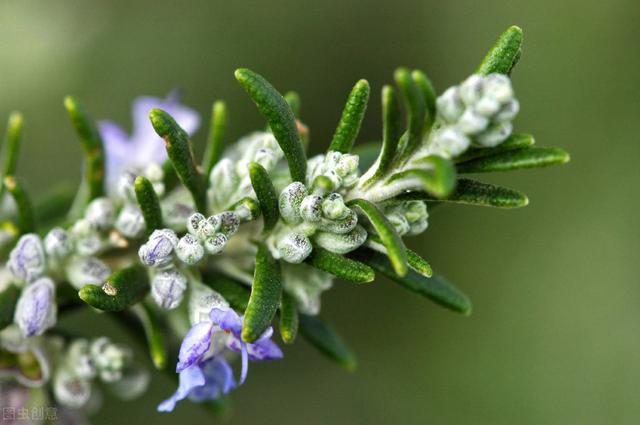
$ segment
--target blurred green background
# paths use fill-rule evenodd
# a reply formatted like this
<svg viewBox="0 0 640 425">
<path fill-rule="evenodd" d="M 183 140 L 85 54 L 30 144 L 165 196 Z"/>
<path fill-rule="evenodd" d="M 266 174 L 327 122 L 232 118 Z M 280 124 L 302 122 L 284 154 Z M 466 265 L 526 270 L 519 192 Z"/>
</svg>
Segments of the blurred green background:
<svg viewBox="0 0 640 425">
<path fill-rule="evenodd" d="M 380 133 L 379 90 L 399 64 L 426 70 L 440 91 L 469 75 L 501 30 L 514 23 L 525 28 L 525 51 L 513 79 L 522 107 L 515 129 L 535 133 L 538 144 L 564 147 L 573 155 L 571 164 L 561 167 L 493 176 L 489 180 L 524 190 L 532 200 L 526 209 L 508 211 L 467 207 L 445 207 L 433 212 L 427 233 L 409 243 L 474 299 L 474 315 L 462 318 L 383 280 L 362 288 L 339 283 L 324 299 L 323 314 L 340 330 L 359 356 L 359 369 L 350 375 L 327 361 L 303 342 L 287 348 L 285 361 L 252 365 L 248 382 L 233 397 L 233 424 L 640 424 L 640 315 L 638 195 L 640 148 L 640 54 L 640 5 L 637 0 L 442 1 L 410 0 L 356 2 L 338 1 L 69 1 L 4 0 L 0 5 L 0 117 L 17 108 L 26 114 L 26 137 L 18 169 L 33 193 L 41 193 L 57 179 L 78 180 L 81 152 L 61 105 L 64 94 L 78 95 L 97 118 L 108 118 L 130 125 L 129 102 L 139 94 L 163 95 L 176 86 L 184 89 L 184 100 L 207 116 L 212 100 L 222 97 L 229 103 L 233 138 L 263 125 L 263 121 L 233 77 L 233 69 L 244 65 L 264 74 L 279 90 L 295 89 L 303 96 L 303 119 L 311 128 L 313 152 L 325 150 L 351 85 L 359 78 L 368 78 L 374 93 L 359 141 L 377 140 Z M 184 402 L 171 416 L 155 414 L 155 404 L 175 390 L 168 378 L 157 376 L 150 393 L 136 403 L 112 403 L 95 418 L 94 423 L 216 423 L 202 409 Z M 106 320 L 89 314 L 91 329 L 98 333 Z M 199 131 L 194 142 L 201 147 L 206 131 Z"/>
</svg>

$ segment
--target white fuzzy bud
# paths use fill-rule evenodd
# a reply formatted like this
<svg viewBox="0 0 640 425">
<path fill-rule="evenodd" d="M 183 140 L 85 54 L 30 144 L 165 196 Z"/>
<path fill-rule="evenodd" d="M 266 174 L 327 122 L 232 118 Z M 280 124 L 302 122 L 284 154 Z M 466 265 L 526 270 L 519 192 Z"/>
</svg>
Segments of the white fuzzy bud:
<svg viewBox="0 0 640 425">
<path fill-rule="evenodd" d="M 73 247 L 68 234 L 67 231 L 59 227 L 55 227 L 48 232 L 44 239 L 44 249 L 48 257 L 56 261 L 64 260 L 72 251 Z"/>
<path fill-rule="evenodd" d="M 323 197 L 316 195 L 309 195 L 304 198 L 300 206 L 299 212 L 301 216 L 304 221 L 316 222 L 320 220 L 322 216 L 322 207 Z"/>
<path fill-rule="evenodd" d="M 443 118 L 445 122 L 454 123 L 460 118 L 464 111 L 464 105 L 460 97 L 458 87 L 449 87 L 442 95 L 437 98 L 436 103 L 438 114 Z"/>
<path fill-rule="evenodd" d="M 91 379 L 95 377 L 97 373 L 97 370 L 90 353 L 89 341 L 85 339 L 76 339 L 69 346 L 66 358 L 67 363 L 74 374 L 81 378 L 87 379 Z"/>
<path fill-rule="evenodd" d="M 90 202 L 85 211 L 85 219 L 97 230 L 103 231 L 109 229 L 113 224 L 115 220 L 116 211 L 112 201 L 108 198 L 103 197 L 101 198 L 97 198 Z"/>
<path fill-rule="evenodd" d="M 304 198 L 308 195 L 307 188 L 301 182 L 293 182 L 283 189 L 279 197 L 279 207 L 280 213 L 285 222 L 292 224 L 298 223 L 301 219 L 300 214 L 300 206 Z"/>
<path fill-rule="evenodd" d="M 137 238 L 141 236 L 145 228 L 145 224 L 144 217 L 140 209 L 136 206 L 131 204 L 127 204 L 121 210 L 116 220 L 115 227 L 121 234 L 128 238 Z"/>
<path fill-rule="evenodd" d="M 499 112 L 494 116 L 494 121 L 510 121 L 515 118 L 519 111 L 519 102 L 515 99 L 511 99 L 503 105 Z"/>
<path fill-rule="evenodd" d="M 318 228 L 324 231 L 339 234 L 345 234 L 351 232 L 356 226 L 358 222 L 358 218 L 356 213 L 352 210 L 349 209 L 347 216 L 341 219 L 337 220 L 329 220 L 322 217 L 321 222 Z"/>
<path fill-rule="evenodd" d="M 467 78 L 459 87 L 459 94 L 461 99 L 465 105 L 469 106 L 473 105 L 480 100 L 483 95 L 484 79 L 482 76 L 475 74 Z"/>
<path fill-rule="evenodd" d="M 223 251 L 228 241 L 228 239 L 226 235 L 222 233 L 219 233 L 205 240 L 204 245 L 204 249 L 211 255 L 215 255 Z"/>
<path fill-rule="evenodd" d="M 189 217 L 187 221 L 187 231 L 191 234 L 195 236 L 197 236 L 197 232 L 200 225 L 203 220 L 205 220 L 205 216 L 202 214 L 197 212 L 189 216 Z"/>
<path fill-rule="evenodd" d="M 322 203 L 322 212 L 324 217 L 331 220 L 340 220 L 348 217 L 351 211 L 346 205 L 341 195 L 337 193 L 331 193 Z"/>
<path fill-rule="evenodd" d="M 125 200 L 132 202 L 136 202 L 136 197 L 134 185 L 137 174 L 134 170 L 126 170 L 119 176 L 116 185 L 116 191 L 119 196 Z"/>
<path fill-rule="evenodd" d="M 85 285 L 90 284 L 100 286 L 107 280 L 111 273 L 110 268 L 102 261 L 96 258 L 78 258 L 70 262 L 65 271 L 67 279 L 76 289 L 80 289 Z"/>
<path fill-rule="evenodd" d="M 457 128 L 452 126 L 450 126 L 435 130 L 432 134 L 432 142 L 429 148 L 432 153 L 448 158 L 456 157 L 468 149 L 470 142 L 469 138 Z"/>
<path fill-rule="evenodd" d="M 90 382 L 86 379 L 82 378 L 78 376 L 66 367 L 60 367 L 54 376 L 53 383 L 53 393 L 56 401 L 62 405 L 75 409 L 79 409 L 85 406 L 89 401 L 91 396 L 92 390 Z"/>
<path fill-rule="evenodd" d="M 185 234 L 179 241 L 175 250 L 177 255 L 180 260 L 189 265 L 192 265 L 196 263 L 203 257 L 204 253 L 204 249 L 197 238 L 190 234 Z"/>
<path fill-rule="evenodd" d="M 151 283 L 151 295 L 158 306 L 167 309 L 173 309 L 179 306 L 184 296 L 184 293 L 187 287 L 187 278 L 181 273 L 174 268 L 158 271 L 153 277 Z"/>
<path fill-rule="evenodd" d="M 463 114 L 458 121 L 457 125 L 459 129 L 463 132 L 468 135 L 473 135 L 478 133 L 486 129 L 489 124 L 488 118 L 478 113 L 472 108 L 467 108 Z"/>
<path fill-rule="evenodd" d="M 239 184 L 239 180 L 232 160 L 228 158 L 223 158 L 213 168 L 210 175 L 210 185 L 209 194 L 213 201 L 214 205 L 219 207 L 225 204 L 229 198 L 236 190 Z"/>
<path fill-rule="evenodd" d="M 26 234 L 21 237 L 13 250 L 11 251 L 7 265 L 14 277 L 23 281 L 30 282 L 44 274 L 46 267 L 46 260 L 42 243 L 39 236 L 35 234 Z"/>
<path fill-rule="evenodd" d="M 142 263 L 148 266 L 161 267 L 168 265 L 172 262 L 172 252 L 178 243 L 178 239 L 176 235 L 172 230 L 166 229 L 160 229 L 153 232 L 149 238 L 149 240 L 139 248 L 139 257 Z"/>
<path fill-rule="evenodd" d="M 275 152 L 273 150 L 266 148 L 262 148 L 257 150 L 255 156 L 254 161 L 258 163 L 266 169 L 264 170 L 270 171 L 274 169 L 279 159 Z"/>
<path fill-rule="evenodd" d="M 217 215 L 217 220 L 219 220 L 220 225 L 219 230 L 223 233 L 228 237 L 232 236 L 238 231 L 240 223 L 240 217 L 234 212 L 227 211 L 221 213 Z"/>
<path fill-rule="evenodd" d="M 512 131 L 512 126 L 511 122 L 508 121 L 504 122 L 499 122 L 494 124 L 485 131 L 477 136 L 475 139 L 476 143 L 484 147 L 494 147 L 498 145 L 508 138 Z"/>
<path fill-rule="evenodd" d="M 127 348 L 119 344 L 112 343 L 107 337 L 101 337 L 92 342 L 90 349 L 91 357 L 97 369 L 100 378 L 105 382 L 115 382 L 121 378 L 124 369 L 128 364 L 132 357 L 132 352 Z"/>
<path fill-rule="evenodd" d="M 300 263 L 310 255 L 312 250 L 312 246 L 310 241 L 306 236 L 296 233 L 288 233 L 277 242 L 278 253 L 283 260 L 290 263 Z"/>
<path fill-rule="evenodd" d="M 387 218 L 394 228 L 399 235 L 402 236 L 408 233 L 410 229 L 410 226 L 407 220 L 403 215 L 397 214 L 388 214 Z"/>
<path fill-rule="evenodd" d="M 501 103 L 507 103 L 514 95 L 510 79 L 506 75 L 495 73 L 485 77 L 484 84 L 484 95 L 492 97 Z"/>
<path fill-rule="evenodd" d="M 482 115 L 486 117 L 490 117 L 497 113 L 500 109 L 501 105 L 498 101 L 491 97 L 485 96 L 477 102 L 474 107 L 475 111 Z"/>
<path fill-rule="evenodd" d="M 367 231 L 362 226 L 358 225 L 350 233 L 344 234 L 338 234 L 326 232 L 318 232 L 314 237 L 314 241 L 321 247 L 338 254 L 345 254 L 354 250 L 360 246 L 366 241 L 367 235 Z"/>
<path fill-rule="evenodd" d="M 229 306 L 228 302 L 219 293 L 199 282 L 194 282 L 189 299 L 188 309 L 189 313 L 189 319 L 192 326 L 203 321 L 210 321 L 209 314 L 214 307 L 223 310 L 227 310 Z"/>
<path fill-rule="evenodd" d="M 14 322 L 18 325 L 24 336 L 29 337 L 42 334 L 49 328 L 56 324 L 57 308 L 55 300 L 55 287 L 53 281 L 46 277 L 38 279 L 31 284 L 24 288 L 16 305 L 14 316 Z"/>
<path fill-rule="evenodd" d="M 164 173 L 161 166 L 154 161 L 145 167 L 144 172 L 144 176 L 148 179 L 153 183 L 157 182 L 161 182 L 164 178 Z"/>
<path fill-rule="evenodd" d="M 212 215 L 205 219 L 200 222 L 195 234 L 199 240 L 203 241 L 215 235 L 217 231 L 221 228 L 221 222 L 222 216 Z"/>
</svg>

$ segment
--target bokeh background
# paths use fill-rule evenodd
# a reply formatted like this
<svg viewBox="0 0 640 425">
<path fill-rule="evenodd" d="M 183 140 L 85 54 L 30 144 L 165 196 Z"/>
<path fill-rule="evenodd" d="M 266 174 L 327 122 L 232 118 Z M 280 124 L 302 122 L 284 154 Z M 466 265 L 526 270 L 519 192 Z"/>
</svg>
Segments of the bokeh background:
<svg viewBox="0 0 640 425">
<path fill-rule="evenodd" d="M 513 23 L 525 29 L 525 51 L 513 78 L 523 108 L 516 122 L 517 130 L 535 133 L 538 144 L 565 147 L 573 156 L 569 166 L 492 176 L 489 180 L 518 188 L 530 195 L 530 207 L 509 211 L 468 207 L 445 207 L 433 212 L 427 233 L 409 243 L 474 299 L 474 315 L 462 318 L 383 280 L 362 288 L 339 283 L 324 299 L 323 315 L 339 329 L 359 356 L 359 370 L 350 374 L 331 364 L 302 341 L 286 350 L 286 361 L 252 365 L 249 381 L 233 395 L 233 424 L 640 424 L 640 308 L 638 196 L 640 149 L 640 55 L 640 5 L 637 0 L 528 0 L 439 1 L 425 0 L 365 1 L 137 1 L 5 0 L 0 3 L 0 117 L 17 108 L 26 114 L 26 137 L 18 169 L 33 193 L 42 193 L 57 179 L 77 181 L 81 152 L 61 105 L 64 94 L 77 94 L 97 118 L 109 118 L 130 126 L 129 104 L 139 94 L 163 95 L 176 86 L 184 89 L 184 100 L 207 116 L 212 100 L 224 97 L 230 108 L 232 138 L 264 125 L 260 116 L 232 76 L 235 68 L 246 65 L 263 74 L 282 90 L 296 89 L 303 98 L 303 119 L 311 128 L 313 152 L 325 150 L 351 85 L 364 76 L 373 86 L 373 96 L 359 142 L 380 138 L 379 88 L 391 80 L 394 67 L 403 65 L 425 69 L 440 91 L 469 75 L 500 32 Z M 155 413 L 155 404 L 175 390 L 171 380 L 156 375 L 150 394 L 131 404 L 113 402 L 92 420 L 97 424 L 133 423 L 217 423 L 201 409 L 184 402 L 171 417 Z M 104 319 L 91 314 L 82 316 L 83 329 L 96 333 L 109 326 Z M 196 147 L 202 146 L 205 130 L 195 136 Z"/>
</svg>

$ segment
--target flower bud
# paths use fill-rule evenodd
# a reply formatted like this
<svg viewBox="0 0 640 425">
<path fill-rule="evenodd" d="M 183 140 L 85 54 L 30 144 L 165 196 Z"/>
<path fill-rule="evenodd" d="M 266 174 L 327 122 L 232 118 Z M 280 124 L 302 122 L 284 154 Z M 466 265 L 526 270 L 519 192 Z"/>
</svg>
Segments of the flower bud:
<svg viewBox="0 0 640 425">
<path fill-rule="evenodd" d="M 455 157 L 463 153 L 470 146 L 470 141 L 468 137 L 458 129 L 452 126 L 448 126 L 434 131 L 432 137 L 432 142 L 429 147 L 431 152 L 435 154 L 440 155 L 446 158 L 450 158 Z"/>
<path fill-rule="evenodd" d="M 481 115 L 471 108 L 467 108 L 460 118 L 458 122 L 458 126 L 463 133 L 470 135 L 476 134 L 486 129 L 490 121 L 486 117 Z"/>
<path fill-rule="evenodd" d="M 228 158 L 223 158 L 213 168 L 210 175 L 210 187 L 209 194 L 212 199 L 215 206 L 220 207 L 226 203 L 228 199 L 236 190 L 239 183 L 234 166 L 233 161 Z"/>
<path fill-rule="evenodd" d="M 344 234 L 348 233 L 354 229 L 358 223 L 358 219 L 357 215 L 354 211 L 349 209 L 346 217 L 339 220 L 329 220 L 322 217 L 321 222 L 318 228 L 324 231 L 339 234 Z"/>
<path fill-rule="evenodd" d="M 492 97 L 501 103 L 506 103 L 514 97 L 513 89 L 509 77 L 502 74 L 494 73 L 485 77 L 484 84 L 484 94 Z"/>
<path fill-rule="evenodd" d="M 75 409 L 79 409 L 85 406 L 89 401 L 92 392 L 91 383 L 87 380 L 78 376 L 65 367 L 59 367 L 55 375 L 53 381 L 53 393 L 56 401 L 62 405 Z"/>
<path fill-rule="evenodd" d="M 157 182 L 161 182 L 164 178 L 164 173 L 160 165 L 154 162 L 152 162 L 146 166 L 143 173 L 145 177 L 153 183 Z"/>
<path fill-rule="evenodd" d="M 16 305 L 14 316 L 14 320 L 22 332 L 24 336 L 29 337 L 36 335 L 41 335 L 47 329 L 55 325 L 57 312 L 57 308 L 55 302 L 55 289 L 53 281 L 47 277 L 43 277 L 24 288 L 20 297 Z"/>
<path fill-rule="evenodd" d="M 76 240 L 75 245 L 76 249 L 76 253 L 81 256 L 90 256 L 95 255 L 102 251 L 106 246 L 106 245 L 102 238 L 97 234 L 92 234 L 92 235 Z"/>
<path fill-rule="evenodd" d="M 477 144 L 484 147 L 494 147 L 498 145 L 508 138 L 512 131 L 512 126 L 511 122 L 500 122 L 496 123 L 491 126 L 485 131 L 480 134 L 474 139 Z"/>
<path fill-rule="evenodd" d="M 96 376 L 97 370 L 90 353 L 89 341 L 85 339 L 76 339 L 69 346 L 66 358 L 68 364 L 74 374 L 81 378 L 87 379 L 91 379 Z"/>
<path fill-rule="evenodd" d="M 306 187 L 301 182 L 293 182 L 283 189 L 279 197 L 279 207 L 280 213 L 284 221 L 290 224 L 297 224 L 301 220 L 299 209 L 304 198 L 308 193 Z"/>
<path fill-rule="evenodd" d="M 156 273 L 152 279 L 151 284 L 151 294 L 155 302 L 161 307 L 167 309 L 173 309 L 179 306 L 183 298 L 187 285 L 187 278 L 181 273 L 175 269 L 171 268 L 166 270 L 162 270 Z"/>
<path fill-rule="evenodd" d="M 306 236 L 296 233 L 288 233 L 277 242 L 278 253 L 283 260 L 290 263 L 300 263 L 310 255 L 312 251 L 312 245 L 310 241 Z"/>
<path fill-rule="evenodd" d="M 228 239 L 226 235 L 222 233 L 219 233 L 204 241 L 204 248 L 210 255 L 215 255 L 221 252 L 225 247 L 228 241 Z"/>
<path fill-rule="evenodd" d="M 180 260 L 187 264 L 192 265 L 196 263 L 203 257 L 204 253 L 204 249 L 196 237 L 188 233 L 180 239 L 175 250 L 177 255 Z"/>
<path fill-rule="evenodd" d="M 239 203 L 235 205 L 234 212 L 238 217 L 240 221 L 245 222 L 250 221 L 256 219 L 260 216 L 261 212 L 260 206 L 258 202 L 254 198 L 250 197 L 244 197 Z"/>
<path fill-rule="evenodd" d="M 349 186 L 358 179 L 357 172 L 358 174 L 359 157 L 356 155 L 347 154 L 343 154 L 335 168 L 336 173 L 343 179 L 343 186 Z"/>
<path fill-rule="evenodd" d="M 482 115 L 486 117 L 491 117 L 499 111 L 502 105 L 495 99 L 488 96 L 485 96 L 478 101 L 474 107 L 475 111 Z"/>
<path fill-rule="evenodd" d="M 510 121 L 515 118 L 519 111 L 519 103 L 516 99 L 512 99 L 504 104 L 500 110 L 493 118 L 496 121 Z"/>
<path fill-rule="evenodd" d="M 131 350 L 119 344 L 112 343 L 107 337 L 100 337 L 91 344 L 90 351 L 92 359 L 98 371 L 100 378 L 106 382 L 113 382 L 119 380 L 122 376 L 123 370 L 128 364 L 132 356 Z"/>
<path fill-rule="evenodd" d="M 338 234 L 326 232 L 319 232 L 314 235 L 314 240 L 317 245 L 332 252 L 339 254 L 345 254 L 354 250 L 363 244 L 367 238 L 367 231 L 362 226 L 358 225 L 349 233 L 345 234 Z"/>
<path fill-rule="evenodd" d="M 100 286 L 107 280 L 111 273 L 110 268 L 102 261 L 96 258 L 79 258 L 72 261 L 65 270 L 67 279 L 76 289 L 80 289 L 85 285 L 90 284 Z"/>
<path fill-rule="evenodd" d="M 348 217 L 351 211 L 346 205 L 341 195 L 337 193 L 331 193 L 322 203 L 322 212 L 324 217 L 333 220 L 340 220 Z"/>
<path fill-rule="evenodd" d="M 203 220 L 205 220 L 205 216 L 203 214 L 196 212 L 189 217 L 187 221 L 187 231 L 191 234 L 195 236 L 197 236 L 197 232 Z"/>
<path fill-rule="evenodd" d="M 454 86 L 448 89 L 440 96 L 436 99 L 437 112 L 447 123 L 456 123 L 464 111 L 464 105 L 460 97 L 458 88 Z"/>
<path fill-rule="evenodd" d="M 53 260 L 58 261 L 65 259 L 71 252 L 73 248 L 67 231 L 59 227 L 55 227 L 48 232 L 44 239 L 44 249 L 49 258 Z"/>
<path fill-rule="evenodd" d="M 322 207 L 323 197 L 316 195 L 310 195 L 305 197 L 301 203 L 300 208 L 300 215 L 304 221 L 316 222 L 320 220 L 322 216 Z"/>
<path fill-rule="evenodd" d="M 410 226 L 407 220 L 403 215 L 397 214 L 390 214 L 386 216 L 389 221 L 393 226 L 397 233 L 402 236 L 408 233 L 410 229 Z"/>
<path fill-rule="evenodd" d="M 172 262 L 172 252 L 178 243 L 178 239 L 176 235 L 172 230 L 166 229 L 160 229 L 153 232 L 146 243 L 141 246 L 138 253 L 142 263 L 148 266 L 160 267 L 168 265 Z"/>
<path fill-rule="evenodd" d="M 417 235 L 423 233 L 428 227 L 428 222 L 427 218 L 421 218 L 421 219 L 410 223 L 410 228 L 408 234 L 411 235 Z"/>
<path fill-rule="evenodd" d="M 136 202 L 135 185 L 135 180 L 138 174 L 133 170 L 126 170 L 119 176 L 116 185 L 116 191 L 119 196 L 123 199 L 130 202 Z"/>
<path fill-rule="evenodd" d="M 137 238 L 141 236 L 145 228 L 145 223 L 143 215 L 140 209 L 136 206 L 132 204 L 126 204 L 123 208 L 118 216 L 114 227 L 123 235 L 128 238 Z"/>
<path fill-rule="evenodd" d="M 217 215 L 220 223 L 220 232 L 224 233 L 227 237 L 231 236 L 236 233 L 239 227 L 240 223 L 240 219 L 238 215 L 233 212 L 227 211 L 221 213 Z"/>
<path fill-rule="evenodd" d="M 260 164 L 265 170 L 270 171 L 274 169 L 276 164 L 279 159 L 275 152 L 273 150 L 266 148 L 262 148 L 257 150 L 255 156 L 254 161 Z"/>
<path fill-rule="evenodd" d="M 194 282 L 192 286 L 191 294 L 189 298 L 189 302 L 188 307 L 190 323 L 192 326 L 202 321 L 206 321 L 210 320 L 209 314 L 214 307 L 223 310 L 227 310 L 229 305 L 222 295 L 205 285 L 199 282 Z"/>
<path fill-rule="evenodd" d="M 15 247 L 11 252 L 9 257 L 8 264 L 9 269 L 14 277 L 23 281 L 29 282 L 39 277 L 44 273 L 46 266 L 46 260 L 42 243 L 38 235 L 34 234 L 26 234 L 21 237 Z"/>
<path fill-rule="evenodd" d="M 466 106 L 472 106 L 478 102 L 482 98 L 483 92 L 484 83 L 484 79 L 481 75 L 474 74 L 469 77 L 463 82 L 459 85 L 459 96 Z"/>
<path fill-rule="evenodd" d="M 103 198 L 97 198 L 90 202 L 86 209 L 85 218 L 97 230 L 103 231 L 109 229 L 113 224 L 115 220 L 115 215 L 116 213 L 115 208 L 112 202 L 109 198 L 101 197 Z"/>
</svg>

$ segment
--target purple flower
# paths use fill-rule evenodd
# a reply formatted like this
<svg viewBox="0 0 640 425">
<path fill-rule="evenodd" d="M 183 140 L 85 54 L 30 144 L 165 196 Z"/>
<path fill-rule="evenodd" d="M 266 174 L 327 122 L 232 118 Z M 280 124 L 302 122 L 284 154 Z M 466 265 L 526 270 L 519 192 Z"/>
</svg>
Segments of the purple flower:
<svg viewBox="0 0 640 425">
<path fill-rule="evenodd" d="M 210 311 L 210 321 L 200 322 L 193 326 L 184 338 L 180 350 L 176 371 L 181 372 L 195 364 L 200 363 L 210 351 L 213 342 L 215 352 L 218 344 L 231 350 L 240 353 L 242 358 L 242 367 L 239 385 L 245 381 L 248 369 L 248 360 L 257 361 L 276 359 L 282 358 L 283 354 L 279 347 L 270 339 L 274 331 L 270 326 L 259 339 L 253 343 L 248 343 L 242 340 L 241 335 L 243 322 L 243 318 L 232 309 L 224 310 L 215 308 Z M 222 336 L 222 341 L 216 338 Z"/>
<path fill-rule="evenodd" d="M 231 367 L 225 359 L 219 356 L 215 356 L 203 362 L 194 365 L 180 372 L 178 389 L 170 398 L 164 401 L 158 406 L 157 410 L 161 412 L 169 412 L 173 410 L 177 402 L 187 397 L 196 402 L 200 402 L 217 399 L 235 388 L 236 384 Z"/>
<path fill-rule="evenodd" d="M 104 143 L 106 159 L 107 185 L 113 189 L 118 178 L 126 169 L 145 166 L 152 162 L 160 164 L 167 158 L 164 144 L 151 125 L 148 115 L 150 110 L 154 108 L 159 108 L 168 112 L 185 131 L 190 135 L 196 132 L 200 124 L 200 117 L 197 112 L 179 103 L 179 97 L 176 91 L 172 91 L 165 99 L 143 96 L 134 100 L 132 108 L 133 122 L 133 130 L 130 136 L 118 125 L 109 121 L 104 121 L 99 124 L 99 131 Z"/>
</svg>

